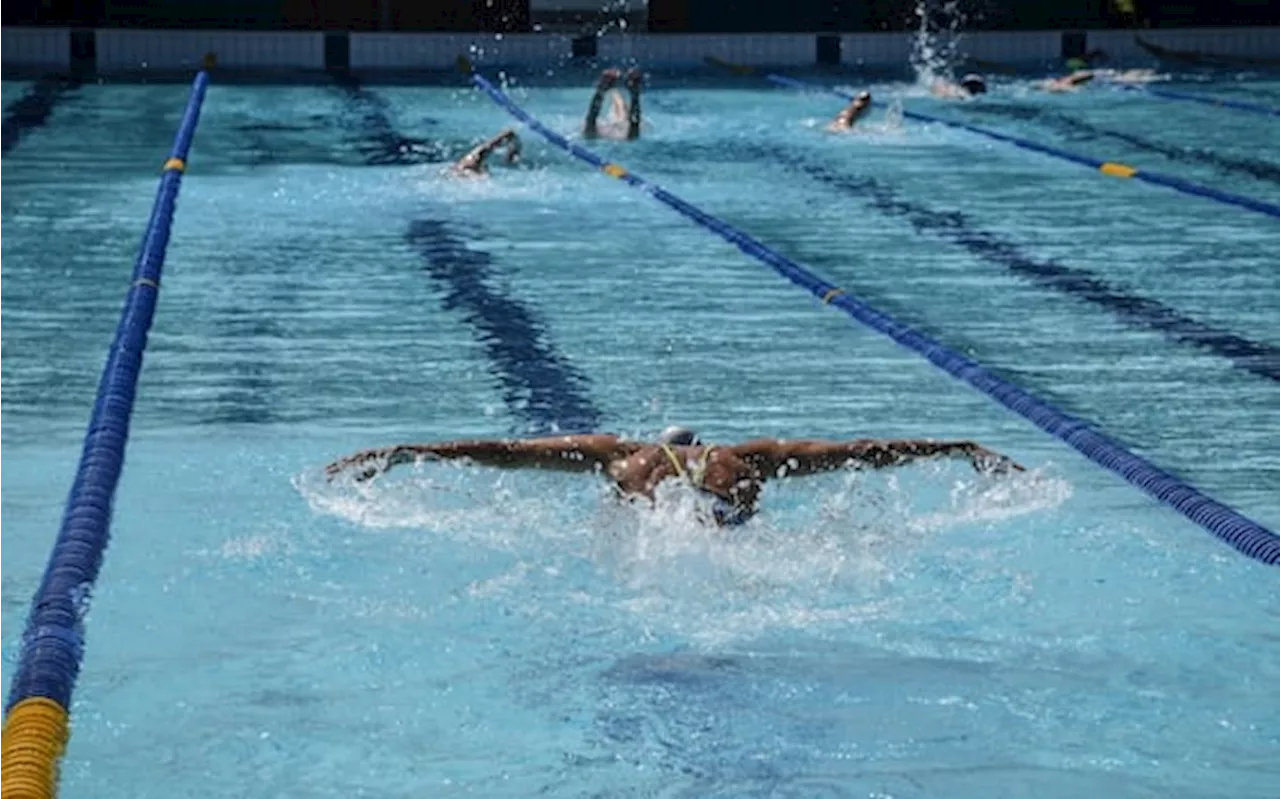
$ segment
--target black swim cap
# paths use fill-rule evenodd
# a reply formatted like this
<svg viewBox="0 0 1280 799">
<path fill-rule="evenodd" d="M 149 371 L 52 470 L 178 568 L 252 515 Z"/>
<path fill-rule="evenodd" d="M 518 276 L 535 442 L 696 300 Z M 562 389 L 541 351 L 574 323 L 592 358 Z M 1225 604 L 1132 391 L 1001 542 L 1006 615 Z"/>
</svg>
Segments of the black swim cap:
<svg viewBox="0 0 1280 799">
<path fill-rule="evenodd" d="M 985 81 L 981 76 L 975 73 L 966 74 L 961 80 L 959 84 L 971 94 L 978 94 L 985 93 L 987 89 Z"/>
<path fill-rule="evenodd" d="M 672 425 L 663 430 L 659 437 L 659 443 L 671 445 L 676 445 L 689 446 L 698 444 L 699 440 L 696 432 L 686 427 L 676 425 Z"/>
</svg>

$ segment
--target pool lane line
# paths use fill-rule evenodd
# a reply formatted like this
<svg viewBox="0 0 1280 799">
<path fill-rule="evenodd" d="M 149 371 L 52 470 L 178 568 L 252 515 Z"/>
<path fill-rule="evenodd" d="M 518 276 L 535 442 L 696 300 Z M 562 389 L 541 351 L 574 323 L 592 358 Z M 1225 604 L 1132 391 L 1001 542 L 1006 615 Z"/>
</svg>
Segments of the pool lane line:
<svg viewBox="0 0 1280 799">
<path fill-rule="evenodd" d="M 557 349 L 535 310 L 492 285 L 490 272 L 494 261 L 488 253 L 468 247 L 466 241 L 441 220 L 427 218 L 411 220 L 404 239 L 425 262 L 425 271 L 446 290 L 445 309 L 461 311 L 476 340 L 483 346 L 507 409 L 522 425 L 520 433 L 590 432 L 599 428 L 604 414 L 590 401 L 590 380 Z M 336 84 L 350 100 L 366 146 L 366 163 L 373 165 L 410 165 L 449 161 L 441 149 L 422 149 L 424 142 L 401 134 L 390 117 L 391 106 L 384 97 L 366 88 L 351 76 L 338 76 Z"/>
<path fill-rule="evenodd" d="M 1168 145 L 1136 135 L 1100 127 L 1068 115 L 1032 106 L 1018 104 L 982 102 L 962 105 L 962 111 L 971 114 L 990 114 L 1003 116 L 1021 121 L 1041 122 L 1068 134 L 1080 134 L 1100 138 L 1110 138 L 1142 150 L 1154 153 L 1174 161 L 1199 162 L 1225 173 L 1239 173 L 1255 179 L 1280 184 L 1280 166 L 1261 160 L 1230 157 L 1205 150 Z"/>
<path fill-rule="evenodd" d="M 1280 219 L 1280 205 L 1204 186 L 1175 177 L 1149 171 L 1118 162 L 1103 161 L 986 128 L 904 109 L 903 116 L 916 121 L 938 124 L 973 133 L 1025 149 L 1091 168 L 1109 176 L 1137 180 L 1171 189 L 1184 194 L 1206 198 Z M 829 93 L 851 101 L 854 95 L 835 89 L 820 86 L 769 72 L 764 78 L 778 85 L 803 91 Z"/>
<path fill-rule="evenodd" d="M 891 185 L 870 176 L 845 174 L 821 160 L 809 158 L 789 148 L 744 143 L 735 148 L 735 153 L 761 163 L 776 164 L 868 204 L 870 209 L 890 218 L 905 218 L 917 232 L 930 234 L 966 249 L 971 254 L 1041 286 L 1098 306 L 1131 328 L 1159 332 L 1175 343 L 1191 345 L 1229 361 L 1234 367 L 1280 383 L 1280 348 L 1250 339 L 1191 317 L 1157 300 L 1131 292 L 1086 269 L 1066 265 L 1051 259 L 1039 259 L 1021 250 L 1017 244 L 977 225 L 960 211 L 943 211 L 902 197 Z"/>
<path fill-rule="evenodd" d="M 68 95 L 78 90 L 81 84 L 78 80 L 60 77 L 46 77 L 36 81 L 16 100 L 5 109 L 0 127 L 0 152 L 7 153 L 19 144 L 26 134 L 46 124 L 55 106 Z"/>
<path fill-rule="evenodd" d="M 1247 556 L 1270 565 L 1280 565 L 1280 536 L 1205 494 L 1108 438 L 1082 419 L 1071 416 L 987 370 L 982 365 L 881 312 L 739 230 L 697 208 L 668 191 L 574 143 L 545 126 L 478 73 L 471 76 L 473 83 L 508 113 L 557 146 L 612 177 L 642 191 L 728 241 L 822 301 L 841 310 L 859 322 L 923 356 L 935 366 L 965 382 L 1080 452 L 1084 455 L 1175 510 Z"/>
<path fill-rule="evenodd" d="M 1232 109 L 1269 116 L 1280 116 L 1280 108 L 1243 101 L 1190 94 L 1145 86 L 1138 86 L 1114 83 L 1109 84 L 1121 90 L 1141 93 L 1162 99 L 1174 101 L 1189 102 L 1215 107 Z"/>
<path fill-rule="evenodd" d="M 425 139 L 406 136 L 399 132 L 390 118 L 390 105 L 384 97 L 364 87 L 359 80 L 349 74 L 338 73 L 332 76 L 334 88 L 339 91 L 347 102 L 351 113 L 358 117 L 361 136 L 355 144 L 367 166 L 406 166 L 427 163 L 446 163 L 450 158 L 442 145 Z"/>
<path fill-rule="evenodd" d="M 427 272 L 449 290 L 443 303 L 447 310 L 460 310 L 474 331 L 495 368 L 503 390 L 503 399 L 513 414 L 529 423 L 531 433 L 588 432 L 599 429 L 602 414 L 592 403 L 587 392 L 589 381 L 565 356 L 558 352 L 534 310 L 490 287 L 490 269 L 494 262 L 488 252 L 468 247 L 466 241 L 441 220 L 421 219 L 412 222 L 405 239 L 425 259 Z"/>
<path fill-rule="evenodd" d="M 179 190 L 209 80 L 207 72 L 197 74 L 170 155 L 163 164 L 159 186 L 116 331 L 101 377 L 83 444 L 82 453 L 58 533 L 41 581 L 34 595 L 6 705 L 0 773 L 0 792 L 5 796 L 53 797 L 56 793 L 58 766 L 69 736 L 68 714 L 84 651 L 84 615 L 109 542 L 112 505 L 123 467 L 130 425 L 149 330 L 152 324 Z"/>
<path fill-rule="evenodd" d="M 898 197 L 891 188 L 875 178 L 850 176 L 838 173 L 823 164 L 800 158 L 781 150 L 768 152 L 772 159 L 837 190 L 868 201 L 875 210 L 889 217 L 903 217 L 919 232 L 928 232 L 958 245 L 981 259 L 1004 267 L 1014 274 L 1061 293 L 1081 299 L 1104 309 L 1131 326 L 1156 331 L 1175 341 L 1192 345 L 1228 360 L 1235 367 L 1280 383 L 1280 348 L 1252 340 L 1202 322 L 1156 300 L 1127 292 L 1089 271 L 1064 265 L 1052 260 L 1038 260 L 1024 253 L 1014 244 L 990 232 L 974 227 L 965 215 L 956 211 L 938 211 Z"/>
</svg>

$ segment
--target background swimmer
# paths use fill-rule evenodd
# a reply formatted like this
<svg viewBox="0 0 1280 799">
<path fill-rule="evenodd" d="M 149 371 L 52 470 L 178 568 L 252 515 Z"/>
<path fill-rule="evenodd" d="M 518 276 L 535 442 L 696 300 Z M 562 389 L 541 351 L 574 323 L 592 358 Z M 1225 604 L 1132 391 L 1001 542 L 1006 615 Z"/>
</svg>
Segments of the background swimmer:
<svg viewBox="0 0 1280 799">
<path fill-rule="evenodd" d="M 507 145 L 505 160 L 508 165 L 514 165 L 519 162 L 521 150 L 521 142 L 513 129 L 508 128 L 492 138 L 474 148 L 453 165 L 453 171 L 456 175 L 475 177 L 488 175 L 487 160 L 494 150 L 503 145 Z"/>
<path fill-rule="evenodd" d="M 630 93 L 630 102 L 624 101 L 619 92 L 612 93 L 611 116 L 602 127 L 598 122 L 606 92 L 613 88 L 622 75 L 618 70 L 610 68 L 602 72 L 590 103 L 584 125 L 583 134 L 587 139 L 600 137 L 633 140 L 639 138 L 641 129 L 641 114 L 640 95 L 643 79 L 641 72 L 634 68 L 627 72 L 625 84 Z"/>
<path fill-rule="evenodd" d="M 867 91 L 862 91 L 828 124 L 827 129 L 833 132 L 841 132 L 853 129 L 856 123 L 869 110 L 872 100 L 872 95 Z"/>
<path fill-rule="evenodd" d="M 1047 92 L 1056 93 L 1078 91 L 1080 87 L 1094 80 L 1097 74 L 1094 70 L 1078 70 L 1068 75 L 1039 82 L 1036 87 Z"/>
<path fill-rule="evenodd" d="M 944 79 L 935 80 L 931 87 L 931 93 L 936 97 L 947 99 L 962 99 L 986 93 L 987 89 L 985 80 L 982 76 L 975 73 L 968 73 L 957 84 Z"/>
</svg>

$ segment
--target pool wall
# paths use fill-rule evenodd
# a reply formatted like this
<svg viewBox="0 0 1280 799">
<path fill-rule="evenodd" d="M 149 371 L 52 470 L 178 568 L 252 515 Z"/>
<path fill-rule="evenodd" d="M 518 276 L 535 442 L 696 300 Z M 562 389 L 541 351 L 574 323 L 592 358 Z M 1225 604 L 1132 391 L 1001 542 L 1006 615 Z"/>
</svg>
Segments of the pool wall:
<svg viewBox="0 0 1280 799">
<path fill-rule="evenodd" d="M 655 67 L 696 67 L 709 55 L 737 63 L 759 66 L 809 66 L 821 62 L 858 66 L 902 66 L 910 54 L 915 32 L 835 34 L 610 34 L 586 37 L 546 33 L 518 34 L 287 32 L 192 30 L 150 30 L 5 27 L 0 55 L 3 66 L 9 72 L 78 71 L 110 75 L 197 69 L 207 53 L 215 53 L 218 69 L 249 72 L 312 71 L 344 67 L 360 70 L 409 71 L 447 69 L 464 53 L 479 67 L 524 66 L 594 58 L 609 61 L 632 60 Z M 1050 64 L 1081 48 L 1103 49 L 1119 62 L 1150 60 L 1133 39 L 1136 32 L 1152 44 L 1173 49 L 1242 57 L 1280 57 L 1280 27 L 1149 30 L 974 32 L 961 37 L 960 52 L 974 59 L 1021 64 Z"/>
</svg>

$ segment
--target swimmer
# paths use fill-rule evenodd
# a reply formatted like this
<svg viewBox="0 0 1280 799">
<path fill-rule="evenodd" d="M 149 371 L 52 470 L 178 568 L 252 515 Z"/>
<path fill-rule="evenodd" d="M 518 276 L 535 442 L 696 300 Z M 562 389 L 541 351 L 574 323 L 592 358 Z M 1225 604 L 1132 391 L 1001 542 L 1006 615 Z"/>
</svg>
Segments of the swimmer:
<svg viewBox="0 0 1280 799">
<path fill-rule="evenodd" d="M 455 175 L 470 177 L 483 177 L 488 175 L 487 158 L 498 148 L 505 144 L 507 145 L 505 160 L 508 165 L 515 165 L 520 161 L 521 143 L 514 130 L 507 128 L 497 135 L 477 146 L 453 165 L 452 171 Z"/>
<path fill-rule="evenodd" d="M 1038 83 L 1037 87 L 1046 92 L 1057 93 L 1077 91 L 1080 87 L 1092 81 L 1098 76 L 1094 70 L 1084 70 L 1077 70 L 1068 75 L 1058 78 L 1044 80 Z"/>
<path fill-rule="evenodd" d="M 986 93 L 987 89 L 985 80 L 982 76 L 975 73 L 968 73 L 957 84 L 944 79 L 935 80 L 931 88 L 931 92 L 934 96 L 945 99 L 962 99 Z"/>
<path fill-rule="evenodd" d="M 1111 83 L 1132 84 L 1143 84 L 1163 80 L 1164 76 L 1149 68 L 1137 68 L 1124 70 L 1100 70 L 1097 74 L 1100 79 Z"/>
<path fill-rule="evenodd" d="M 872 101 L 872 97 L 869 91 L 861 91 L 827 126 L 827 130 L 834 132 L 842 132 L 852 130 L 857 122 L 870 108 Z"/>
<path fill-rule="evenodd" d="M 904 465 L 915 460 L 944 457 L 964 457 L 981 474 L 1024 470 L 1011 460 L 970 441 L 892 440 L 861 440 L 845 441 L 757 439 L 734 445 L 714 445 L 702 442 L 694 431 L 674 425 L 664 430 L 655 443 L 630 442 L 609 434 L 587 434 L 511 440 L 471 440 L 396 446 L 363 451 L 331 463 L 326 469 L 329 479 L 354 468 L 356 481 L 365 481 L 398 465 L 429 460 L 461 459 L 483 466 L 600 473 L 610 478 L 620 499 L 643 498 L 653 502 L 657 485 L 669 479 L 682 481 L 713 499 L 712 521 L 721 526 L 741 524 L 756 514 L 761 486 L 767 479 L 811 475 L 846 468 L 883 468 Z"/>
<path fill-rule="evenodd" d="M 590 103 L 584 124 L 583 135 L 587 138 L 639 139 L 641 129 L 641 116 L 640 93 L 643 81 L 642 73 L 633 67 L 626 75 L 625 84 L 630 93 L 630 103 L 626 102 L 615 89 L 611 94 L 611 116 L 602 127 L 598 121 L 605 97 L 621 77 L 621 72 L 611 68 L 602 72 Z"/>
</svg>

